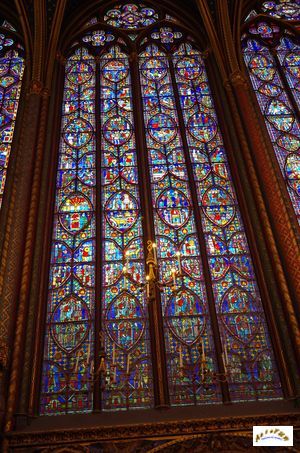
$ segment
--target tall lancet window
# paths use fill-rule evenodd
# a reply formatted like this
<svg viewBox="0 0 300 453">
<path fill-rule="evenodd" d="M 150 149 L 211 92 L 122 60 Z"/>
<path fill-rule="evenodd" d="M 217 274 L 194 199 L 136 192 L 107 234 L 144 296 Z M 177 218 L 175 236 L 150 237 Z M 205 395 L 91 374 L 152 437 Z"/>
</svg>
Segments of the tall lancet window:
<svg viewBox="0 0 300 453">
<path fill-rule="evenodd" d="M 6 20 L 0 22 L 0 206 L 1 206 L 4 193 L 7 173 L 11 151 L 14 129 L 21 89 L 22 80 L 24 69 L 24 50 L 20 43 L 15 30 Z"/>
<path fill-rule="evenodd" d="M 255 271 L 211 93 L 200 48 L 173 17 L 145 5 L 128 4 L 101 11 L 90 20 L 69 51 L 66 64 L 50 270 L 40 412 L 47 415 L 97 410 L 110 411 L 158 406 L 162 386 L 167 401 L 173 406 L 215 404 L 225 401 L 246 401 L 278 399 L 283 396 Z M 162 375 L 166 382 L 156 381 Z"/>
<path fill-rule="evenodd" d="M 299 153 L 300 141 L 300 125 L 299 121 L 300 95 L 300 56 L 299 35 L 293 32 L 293 25 L 296 33 L 297 24 L 300 19 L 300 2 L 272 1 L 263 3 L 261 12 L 272 17 L 256 15 L 245 24 L 245 32 L 242 38 L 242 44 L 244 57 L 252 84 L 271 140 L 280 170 L 285 182 L 296 216 L 300 222 L 300 157 Z M 289 28 L 281 19 L 292 21 Z"/>
</svg>

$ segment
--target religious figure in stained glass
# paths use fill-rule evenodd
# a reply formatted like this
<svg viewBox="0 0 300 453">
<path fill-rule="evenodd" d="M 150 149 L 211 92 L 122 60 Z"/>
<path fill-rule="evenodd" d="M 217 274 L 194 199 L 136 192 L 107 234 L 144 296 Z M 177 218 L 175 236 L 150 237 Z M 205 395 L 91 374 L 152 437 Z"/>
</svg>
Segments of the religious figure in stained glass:
<svg viewBox="0 0 300 453">
<path fill-rule="evenodd" d="M 155 388 L 152 377 L 156 367 L 166 367 L 170 402 L 174 406 L 222 403 L 226 398 L 235 401 L 281 399 L 282 392 L 255 271 L 201 52 L 195 42 L 177 25 L 172 17 L 145 5 L 121 4 L 94 16 L 68 57 L 66 68 L 51 258 L 41 399 L 41 414 L 89 412 L 96 408 L 106 411 L 153 407 L 155 398 Z M 156 294 L 162 322 L 151 315 L 146 259 L 149 230 L 155 241 L 155 259 L 161 291 Z M 157 329 L 163 334 L 166 363 L 152 361 Z M 143 127 L 142 134 L 138 133 L 137 120 Z"/>
</svg>

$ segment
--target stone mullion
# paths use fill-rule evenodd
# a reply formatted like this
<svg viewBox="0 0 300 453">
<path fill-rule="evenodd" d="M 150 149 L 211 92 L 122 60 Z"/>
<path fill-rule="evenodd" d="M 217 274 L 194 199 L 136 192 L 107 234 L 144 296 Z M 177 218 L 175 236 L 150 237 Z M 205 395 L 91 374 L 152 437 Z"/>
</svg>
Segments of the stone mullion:
<svg viewBox="0 0 300 453">
<path fill-rule="evenodd" d="M 278 180 L 278 176 L 274 167 L 268 151 L 273 153 L 273 149 L 269 150 L 269 147 L 265 140 L 263 126 L 259 120 L 258 115 L 251 100 L 251 96 L 249 84 L 241 73 L 236 73 L 231 76 L 229 84 L 226 84 L 228 93 L 230 83 L 232 90 L 232 94 L 237 105 L 238 110 L 244 124 L 248 124 L 246 134 L 251 151 L 248 157 L 251 159 L 258 181 L 263 192 L 268 210 L 264 209 L 259 211 L 264 218 L 263 225 L 267 226 L 273 232 L 265 233 L 269 243 L 274 237 L 273 252 L 275 247 L 281 253 L 271 253 L 274 268 L 278 276 L 281 292 L 284 299 L 283 305 L 292 333 L 292 337 L 295 347 L 295 352 L 298 357 L 298 363 L 300 363 L 300 339 L 299 322 L 297 318 L 293 301 L 293 295 L 295 301 L 300 299 L 300 254 L 296 236 L 290 220 L 287 204 L 287 200 L 283 195 L 281 185 Z M 267 215 L 271 222 L 265 223 Z M 283 264 L 286 270 L 286 274 L 284 276 Z M 287 282 L 285 276 L 289 276 Z"/>
<path fill-rule="evenodd" d="M 46 16 L 45 3 L 36 0 L 34 8 L 35 14 L 35 32 L 33 46 L 32 78 L 45 80 L 44 88 L 40 93 L 42 101 L 36 148 L 36 157 L 33 180 L 26 246 L 20 296 L 20 301 L 24 301 L 28 305 L 24 327 L 24 344 L 22 354 L 20 390 L 15 410 L 17 411 L 16 421 L 19 426 L 25 417 L 37 415 L 37 403 L 39 399 L 39 391 L 42 362 L 42 355 L 44 331 L 44 318 L 46 307 L 50 251 L 52 224 L 52 208 L 55 191 L 55 173 L 58 156 L 58 142 L 55 137 L 60 127 L 60 114 L 56 114 L 61 111 L 63 75 L 65 60 L 60 54 L 56 54 L 60 30 L 65 8 L 66 0 L 62 0 L 57 4 L 53 20 L 47 37 L 46 28 Z M 57 95 L 50 102 L 49 93 L 52 85 L 53 73 L 56 83 L 52 92 Z"/>
<path fill-rule="evenodd" d="M 59 136 L 61 117 L 59 113 L 61 109 L 64 77 L 64 62 L 61 58 L 55 69 L 55 81 L 53 89 L 57 96 L 51 99 L 49 109 L 47 131 L 45 139 L 42 176 L 40 191 L 39 210 L 37 215 L 38 221 L 35 239 L 34 252 L 32 260 L 32 271 L 26 331 L 26 338 L 20 395 L 18 413 L 35 417 L 38 413 L 39 388 L 42 365 L 45 313 L 47 309 L 48 278 L 51 247 L 51 235 L 53 223 L 53 209 L 55 197 L 55 178 L 58 158 Z"/>
<path fill-rule="evenodd" d="M 21 129 L 24 116 L 24 111 L 26 96 L 25 90 L 27 75 L 28 77 L 27 62 L 28 61 L 24 61 L 25 67 L 24 75 L 22 81 L 22 85 L 20 97 L 18 103 L 18 107 L 13 134 L 13 139 L 11 145 L 11 151 L 9 159 L 9 164 L 7 170 L 6 180 L 2 203 L 0 211 L 0 256 L 2 256 L 2 251 L 7 230 L 6 228 L 7 224 L 8 214 L 12 189 L 16 165 L 16 157 L 18 145 L 20 137 Z M 5 252 L 3 252 L 7 254 L 7 247 Z"/>
<path fill-rule="evenodd" d="M 13 228 L 14 235 L 11 239 L 9 252 L 13 255 L 8 261 L 6 272 L 13 281 L 13 289 L 5 287 L 11 304 L 16 306 L 14 330 L 13 350 L 12 355 L 8 389 L 5 423 L 5 430 L 10 431 L 13 426 L 13 416 L 16 409 L 19 396 L 19 386 L 22 369 L 24 349 L 24 342 L 27 319 L 28 303 L 31 279 L 32 263 L 40 189 L 41 173 L 46 127 L 46 121 L 48 109 L 48 93 L 42 90 L 42 85 L 35 83 L 33 92 L 30 93 L 28 101 L 33 106 L 24 117 L 24 135 L 20 142 L 20 148 L 23 152 L 22 157 L 20 180 L 16 179 L 17 188 L 14 218 L 14 224 L 18 224 L 19 228 Z M 15 242 L 18 246 L 19 253 L 16 257 Z"/>
<path fill-rule="evenodd" d="M 149 170 L 148 155 L 145 128 L 143 116 L 143 104 L 139 68 L 138 53 L 132 52 L 130 56 L 130 64 L 132 80 L 133 96 L 132 98 L 136 136 L 136 145 L 139 150 L 138 157 L 138 165 L 140 188 L 140 198 L 143 215 L 143 227 L 144 235 L 143 240 L 144 244 L 146 271 L 149 275 L 154 272 L 153 278 L 150 279 L 149 286 L 148 308 L 149 318 L 149 328 L 151 343 L 151 352 L 153 377 L 154 405 L 156 409 L 168 407 L 170 403 L 169 398 L 166 353 L 164 337 L 162 309 L 161 302 L 161 295 L 156 283 L 158 276 L 158 270 L 153 267 L 154 263 L 152 252 L 146 250 L 148 241 L 154 242 L 155 238 L 153 206 L 152 208 L 151 182 Z"/>
</svg>

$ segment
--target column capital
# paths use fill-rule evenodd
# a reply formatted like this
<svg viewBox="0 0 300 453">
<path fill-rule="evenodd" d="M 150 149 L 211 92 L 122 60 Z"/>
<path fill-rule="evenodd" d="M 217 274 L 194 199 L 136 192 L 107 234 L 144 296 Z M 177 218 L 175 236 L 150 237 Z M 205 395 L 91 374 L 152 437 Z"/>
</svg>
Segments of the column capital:
<svg viewBox="0 0 300 453">
<path fill-rule="evenodd" d="M 56 60 L 63 66 L 65 66 L 67 61 L 67 59 L 61 52 L 57 52 L 56 56 Z"/>
<path fill-rule="evenodd" d="M 224 86 L 227 91 L 229 87 L 228 84 L 238 87 L 238 86 L 243 88 L 247 90 L 249 89 L 249 85 L 247 80 L 244 74 L 239 70 L 235 70 L 237 71 L 234 71 L 230 74 L 228 79 L 224 81 Z"/>
<path fill-rule="evenodd" d="M 0 339 L 0 371 L 6 370 L 8 366 L 9 356 L 9 347 L 7 343 L 2 339 Z"/>
<path fill-rule="evenodd" d="M 43 84 L 41 81 L 37 80 L 31 80 L 29 84 L 28 91 L 27 89 L 27 94 L 30 95 L 34 94 L 40 96 L 42 95 L 43 89 Z"/>
</svg>

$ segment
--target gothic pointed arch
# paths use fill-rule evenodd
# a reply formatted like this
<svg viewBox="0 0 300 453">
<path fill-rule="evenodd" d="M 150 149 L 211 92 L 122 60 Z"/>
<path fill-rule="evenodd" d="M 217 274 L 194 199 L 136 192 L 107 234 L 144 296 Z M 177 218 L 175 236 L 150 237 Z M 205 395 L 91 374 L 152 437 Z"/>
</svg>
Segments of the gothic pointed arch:
<svg viewBox="0 0 300 453">
<path fill-rule="evenodd" d="M 119 410 L 157 406 L 157 394 L 164 393 L 165 400 L 174 406 L 213 404 L 226 402 L 282 399 L 282 389 L 264 310 L 259 281 L 244 227 L 243 217 L 225 149 L 203 56 L 207 42 L 198 42 L 196 35 L 167 10 L 146 4 L 115 3 L 95 11 L 63 49 L 66 57 L 53 224 L 40 407 L 40 413 L 46 415 L 89 412 L 93 410 Z M 154 278 L 149 271 L 150 253 L 154 271 Z"/>
</svg>

